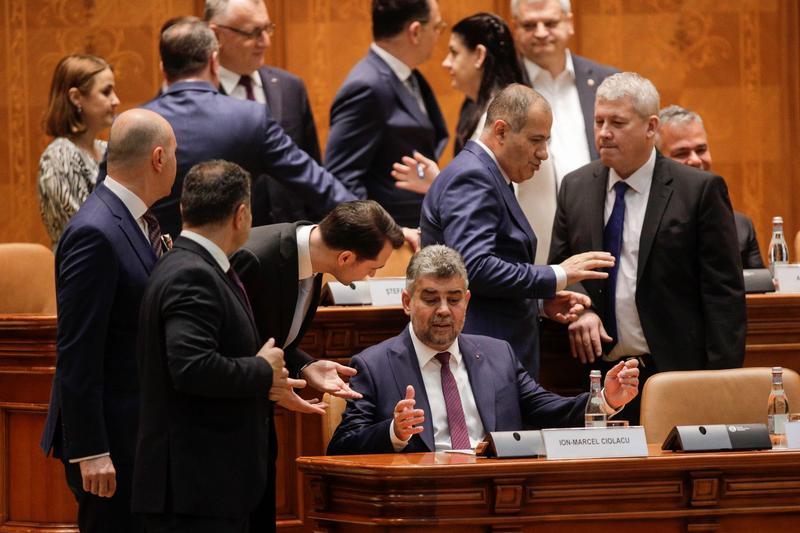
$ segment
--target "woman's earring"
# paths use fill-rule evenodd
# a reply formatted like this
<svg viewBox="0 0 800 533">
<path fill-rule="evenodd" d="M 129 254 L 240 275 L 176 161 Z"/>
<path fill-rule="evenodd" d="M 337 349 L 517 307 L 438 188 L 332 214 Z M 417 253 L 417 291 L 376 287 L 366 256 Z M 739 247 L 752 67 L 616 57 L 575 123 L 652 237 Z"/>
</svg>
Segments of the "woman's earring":
<svg viewBox="0 0 800 533">
<path fill-rule="evenodd" d="M 79 105 L 77 105 L 77 110 L 78 114 L 82 114 L 82 107 Z"/>
</svg>

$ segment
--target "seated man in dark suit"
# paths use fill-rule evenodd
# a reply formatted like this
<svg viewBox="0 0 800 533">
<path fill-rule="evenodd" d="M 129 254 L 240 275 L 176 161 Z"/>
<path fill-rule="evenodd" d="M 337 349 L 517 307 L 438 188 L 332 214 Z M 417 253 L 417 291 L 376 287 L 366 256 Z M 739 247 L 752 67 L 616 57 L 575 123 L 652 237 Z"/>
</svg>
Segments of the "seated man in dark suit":
<svg viewBox="0 0 800 533">
<path fill-rule="evenodd" d="M 403 306 L 412 323 L 400 334 L 354 356 L 351 362 L 358 372 L 350 385 L 364 396 L 349 404 L 328 448 L 328 454 L 347 454 L 436 451 L 474 448 L 488 432 L 562 426 L 583 426 L 587 393 L 568 399 L 544 390 L 520 365 L 508 343 L 488 337 L 461 334 L 470 295 L 465 266 L 457 252 L 440 244 L 424 248 L 411 259 L 406 276 L 407 287 L 402 294 Z M 618 363 L 606 376 L 604 393 L 606 413 L 614 414 L 638 394 L 638 362 L 632 360 Z"/>
<path fill-rule="evenodd" d="M 204 18 L 215 33 L 219 43 L 219 70 L 220 92 L 235 98 L 253 100 L 266 105 L 270 113 L 296 145 L 319 164 L 321 157 L 316 128 L 305 85 L 302 79 L 282 69 L 264 64 L 264 54 L 270 45 L 275 29 L 263 0 L 206 0 Z M 307 202 L 292 189 L 266 174 L 254 177 L 252 194 L 253 226 L 301 220 L 319 220 L 320 216 L 312 202 Z"/>
<path fill-rule="evenodd" d="M 438 36 L 444 26 L 437 0 L 372 0 L 373 43 L 366 57 L 353 68 L 339 90 L 331 106 L 330 127 L 326 150 L 325 165 L 334 174 L 357 196 L 375 200 L 385 208 L 400 225 L 417 228 L 423 195 L 397 188 L 391 175 L 392 165 L 406 155 L 416 151 L 433 160 L 437 160 L 447 143 L 448 135 L 442 114 L 431 88 L 416 68 L 429 59 Z"/>
<path fill-rule="evenodd" d="M 659 125 L 656 137 L 656 148 L 665 156 L 684 164 L 707 171 L 711 171 L 712 159 L 706 131 L 701 117 L 696 113 L 677 105 L 672 105 L 659 110 Z M 737 234 L 743 269 L 764 268 L 753 222 L 745 213 L 734 211 Z"/>
</svg>

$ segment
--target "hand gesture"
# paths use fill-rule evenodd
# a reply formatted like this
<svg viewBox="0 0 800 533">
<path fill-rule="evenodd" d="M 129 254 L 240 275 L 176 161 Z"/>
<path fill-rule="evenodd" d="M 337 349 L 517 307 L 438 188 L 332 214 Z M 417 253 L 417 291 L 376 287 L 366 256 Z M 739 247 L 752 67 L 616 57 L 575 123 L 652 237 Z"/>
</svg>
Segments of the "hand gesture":
<svg viewBox="0 0 800 533">
<path fill-rule="evenodd" d="M 411 246 L 414 253 L 420 250 L 421 246 L 421 239 L 420 230 L 412 228 L 402 227 L 402 231 L 405 241 Z"/>
<path fill-rule="evenodd" d="M 273 378 L 272 388 L 281 388 L 286 386 L 286 380 L 289 374 L 285 367 L 283 353 L 282 349 L 275 347 L 275 342 L 274 338 L 270 338 L 262 347 L 256 355 L 266 360 L 272 368 Z"/>
<path fill-rule="evenodd" d="M 83 490 L 96 496 L 109 498 L 114 495 L 116 488 L 116 471 L 110 456 L 108 455 L 85 460 L 79 462 L 80 471 L 83 485 Z"/>
<path fill-rule="evenodd" d="M 304 388 L 307 383 L 303 380 L 288 378 L 284 387 L 280 388 L 273 387 L 270 391 L 269 398 L 285 409 L 302 413 L 315 414 L 323 415 L 327 407 L 327 403 L 321 402 L 317 397 L 307 401 L 301 397 L 295 392 L 294 388 Z"/>
<path fill-rule="evenodd" d="M 603 279 L 608 277 L 608 273 L 595 271 L 595 269 L 610 268 L 614 267 L 614 256 L 608 252 L 592 251 L 574 255 L 568 258 L 559 265 L 566 271 L 568 286 L 586 279 Z"/>
<path fill-rule="evenodd" d="M 396 180 L 395 187 L 423 194 L 425 195 L 440 171 L 436 162 L 415 151 L 412 157 L 404 156 L 400 163 L 394 163 L 391 173 L 392 177 Z"/>
<path fill-rule="evenodd" d="M 613 340 L 607 333 L 599 316 L 592 311 L 587 311 L 574 322 L 569 325 L 568 330 L 570 344 L 572 356 L 579 359 L 584 364 L 593 362 L 602 356 L 602 342 L 608 343 Z"/>
<path fill-rule="evenodd" d="M 629 359 L 625 361 L 621 361 L 607 372 L 604 381 L 604 391 L 606 400 L 611 408 L 616 410 L 625 405 L 638 395 L 639 375 L 638 360 L 634 359 Z"/>
<path fill-rule="evenodd" d="M 407 385 L 405 398 L 396 404 L 393 418 L 395 435 L 402 441 L 407 441 L 415 434 L 423 432 L 424 412 L 420 409 L 414 409 L 415 402 L 414 398 L 415 392 L 412 385 Z"/>
<path fill-rule="evenodd" d="M 589 308 L 591 304 L 590 298 L 583 294 L 571 291 L 560 291 L 551 299 L 547 299 L 543 300 L 543 307 L 546 318 L 562 323 L 568 323 L 575 322 L 585 310 Z"/>
<path fill-rule="evenodd" d="M 345 366 L 330 360 L 317 360 L 305 367 L 301 373 L 301 377 L 306 380 L 309 386 L 319 391 L 328 393 L 334 396 L 347 399 L 358 399 L 362 397 L 361 394 L 351 389 L 348 384 L 342 378 L 342 376 L 351 377 L 356 375 L 357 371 L 351 367 Z"/>
</svg>

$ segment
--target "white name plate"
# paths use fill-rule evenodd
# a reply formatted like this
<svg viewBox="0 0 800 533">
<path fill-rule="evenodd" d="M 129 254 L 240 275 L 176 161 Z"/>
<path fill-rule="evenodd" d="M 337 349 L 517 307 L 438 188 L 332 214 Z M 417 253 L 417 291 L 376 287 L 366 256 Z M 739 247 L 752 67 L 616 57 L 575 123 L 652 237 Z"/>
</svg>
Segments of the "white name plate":
<svg viewBox="0 0 800 533">
<path fill-rule="evenodd" d="M 648 451 L 644 428 L 640 426 L 626 427 L 598 428 L 597 427 L 552 429 L 541 430 L 545 446 L 547 459 L 607 458 L 648 456 Z"/>
<path fill-rule="evenodd" d="M 774 276 L 778 284 L 777 292 L 782 293 L 800 293 L 800 264 L 788 264 L 784 265 L 774 265 Z"/>
<path fill-rule="evenodd" d="M 792 449 L 800 449 L 800 421 L 796 421 L 792 422 L 787 422 L 784 427 L 786 432 L 787 448 Z"/>
<path fill-rule="evenodd" d="M 370 291 L 366 281 L 358 281 L 354 282 L 355 288 L 342 284 L 337 281 L 329 281 L 327 284 L 330 290 L 334 305 L 369 305 L 371 302 Z"/>
<path fill-rule="evenodd" d="M 372 305 L 377 306 L 397 306 L 402 305 L 402 300 L 401 295 L 406 283 L 405 278 L 399 277 L 388 277 L 386 278 L 372 278 L 367 281 L 369 289 Z"/>
</svg>

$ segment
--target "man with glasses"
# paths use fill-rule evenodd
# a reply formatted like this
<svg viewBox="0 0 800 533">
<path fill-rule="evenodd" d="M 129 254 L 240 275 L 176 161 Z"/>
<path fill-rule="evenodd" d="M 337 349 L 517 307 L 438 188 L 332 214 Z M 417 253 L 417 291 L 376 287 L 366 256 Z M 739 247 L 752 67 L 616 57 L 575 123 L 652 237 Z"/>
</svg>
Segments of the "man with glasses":
<svg viewBox="0 0 800 533">
<path fill-rule="evenodd" d="M 518 51 L 522 57 L 523 71 L 532 86 L 547 99 L 552 108 L 553 120 L 549 149 L 553 171 L 543 173 L 519 187 L 519 199 L 535 232 L 542 240 L 539 246 L 545 257 L 537 257 L 537 262 L 546 262 L 555 211 L 557 191 L 565 175 L 599 157 L 593 139 L 594 102 L 597 88 L 606 77 L 619 71 L 615 68 L 599 64 L 570 52 L 567 46 L 569 38 L 574 34 L 573 17 L 569 0 L 510 0 L 515 41 Z"/>
<path fill-rule="evenodd" d="M 297 146 L 319 163 L 321 156 L 316 129 L 305 85 L 300 78 L 284 70 L 264 64 L 264 53 L 270 46 L 275 29 L 263 0 L 206 0 L 204 17 L 216 35 L 219 43 L 219 68 L 220 91 L 235 98 L 254 100 L 267 106 L 271 114 Z M 315 212 L 312 205 L 305 202 L 283 184 L 268 175 L 254 177 L 252 195 L 254 226 L 300 220 L 318 220 L 322 216 Z"/>
<path fill-rule="evenodd" d="M 334 174 L 357 196 L 377 200 L 401 226 L 418 227 L 423 195 L 397 188 L 390 174 L 393 163 L 416 151 L 431 159 L 438 159 L 446 145 L 448 136 L 443 116 L 430 86 L 416 68 L 429 59 L 441 30 L 446 26 L 441 17 L 437 0 L 372 0 L 373 42 L 367 55 L 351 71 L 337 94 L 331 107 L 330 128 L 325 159 L 327 168 Z"/>
</svg>

